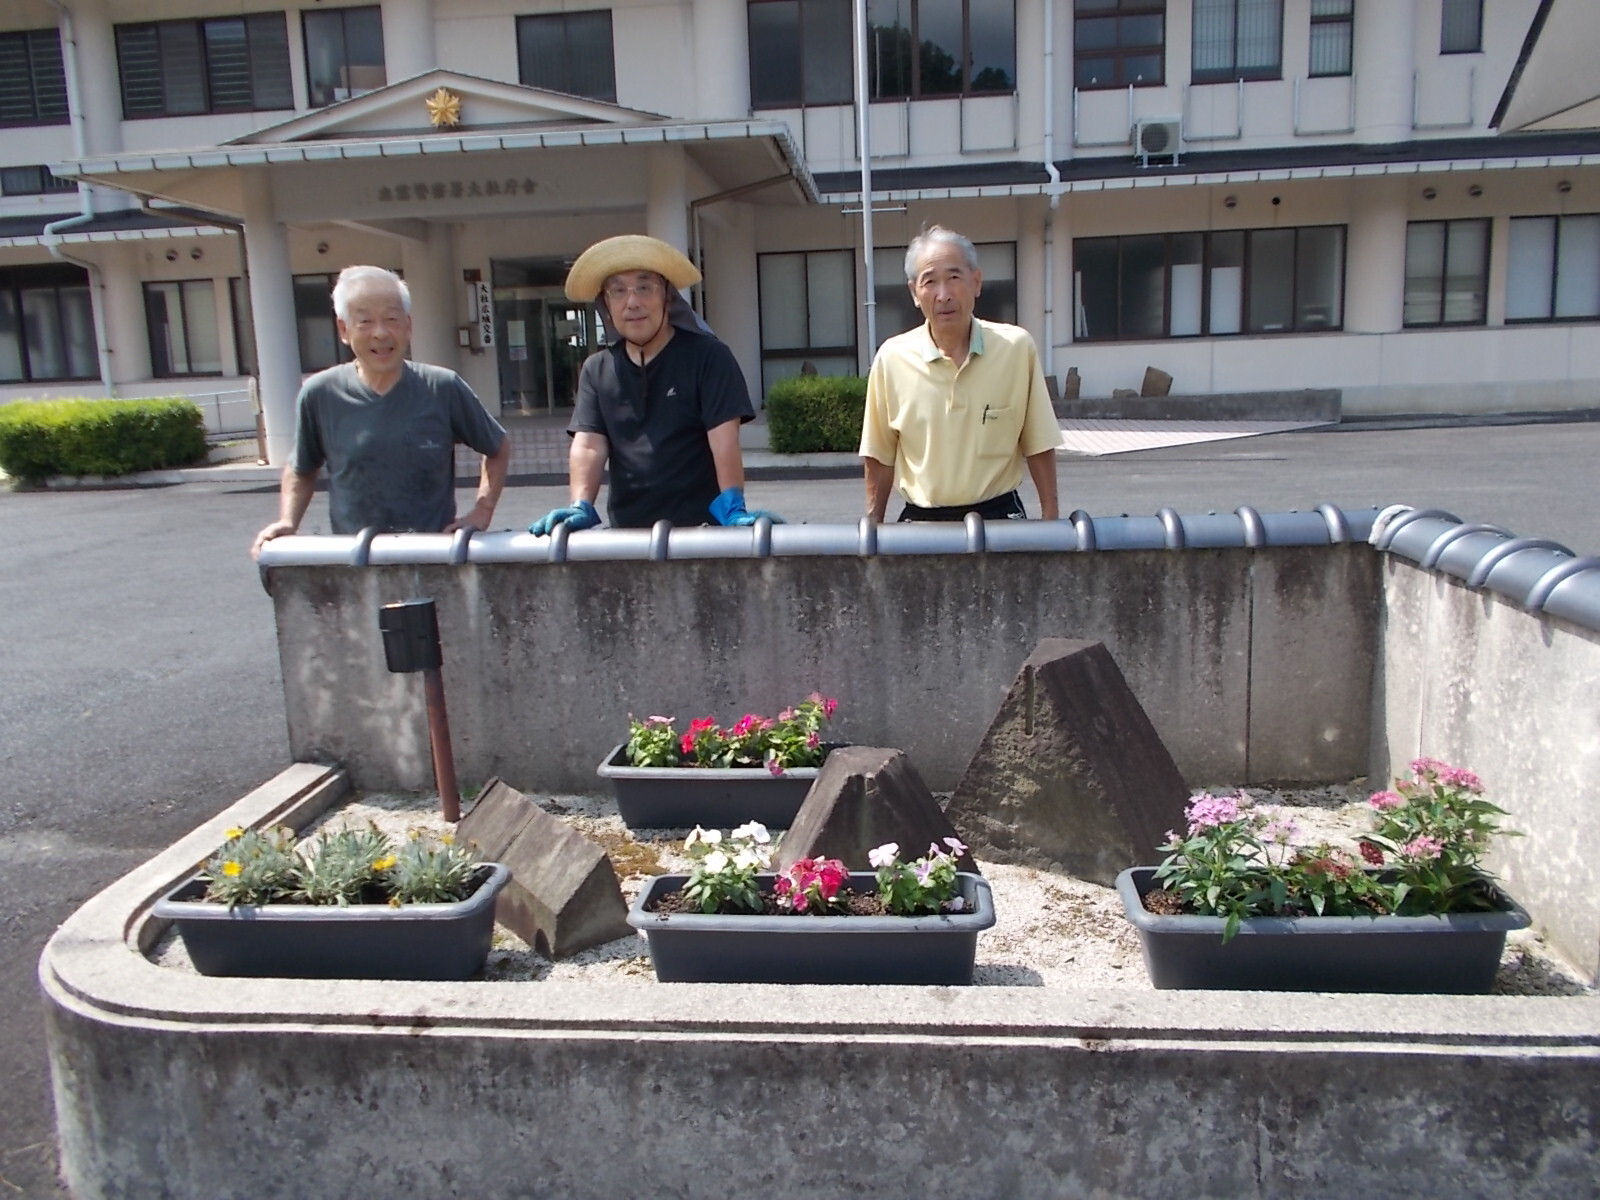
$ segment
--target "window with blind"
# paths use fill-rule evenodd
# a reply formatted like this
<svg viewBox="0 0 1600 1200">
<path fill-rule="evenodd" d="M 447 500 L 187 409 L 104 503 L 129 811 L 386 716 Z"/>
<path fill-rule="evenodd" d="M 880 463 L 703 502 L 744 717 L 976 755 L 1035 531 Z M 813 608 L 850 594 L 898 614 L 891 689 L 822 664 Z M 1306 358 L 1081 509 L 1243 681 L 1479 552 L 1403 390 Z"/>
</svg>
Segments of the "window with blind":
<svg viewBox="0 0 1600 1200">
<path fill-rule="evenodd" d="M 1193 9 L 1192 82 L 1203 83 L 1274 79 L 1281 78 L 1283 0 L 1195 0 Z"/>
<path fill-rule="evenodd" d="M 761 338 L 763 394 L 777 380 L 801 374 L 808 363 L 818 374 L 839 375 L 857 373 L 854 274 L 854 256 L 848 249 L 764 254 L 758 256 L 758 289 Z"/>
<path fill-rule="evenodd" d="M 1076 86 L 1083 89 L 1159 85 L 1164 81 L 1165 0 L 1074 0 L 1074 66 Z"/>
<path fill-rule="evenodd" d="M 31 382 L 85 380 L 98 378 L 98 351 L 87 272 L 78 267 L 61 264 L 0 269 L 0 382 Z"/>
<path fill-rule="evenodd" d="M 1354 0 L 1311 0 L 1310 23 L 1310 47 L 1308 73 L 1311 77 L 1328 76 L 1347 76 L 1352 73 Z"/>
<path fill-rule="evenodd" d="M 920 99 L 967 95 L 1010 93 L 1016 89 L 1015 0 L 867 0 L 868 91 L 873 100 Z"/>
<path fill-rule="evenodd" d="M 305 47 L 308 98 L 311 107 L 321 107 L 384 87 L 386 75 L 381 8 L 377 6 L 303 11 L 301 17 Z"/>
<path fill-rule="evenodd" d="M 611 13 L 610 9 L 519 17 L 517 21 L 519 77 L 522 84 L 615 104 L 617 97 Z"/>
<path fill-rule="evenodd" d="M 751 0 L 747 8 L 752 106 L 758 108 L 852 104 L 854 93 L 851 0 Z"/>
<path fill-rule="evenodd" d="M 1600 319 L 1600 214 L 1511 218 L 1509 225 L 1506 318 L 1508 322 L 1587 320 Z"/>
<path fill-rule="evenodd" d="M 179 376 L 220 374 L 222 370 L 221 349 L 217 319 L 214 282 L 209 279 L 179 281 L 145 282 L 144 293 L 153 376 L 158 378 Z"/>
<path fill-rule="evenodd" d="M 10 196 L 43 194 L 75 191 L 77 186 L 73 179 L 59 179 L 44 165 L 24 165 L 0 168 L 0 195 Z"/>
<path fill-rule="evenodd" d="M 1482 50 L 1482 23 L 1483 9 L 1482 0 L 1442 0 L 1440 54 L 1476 53 Z"/>
<path fill-rule="evenodd" d="M 229 17 L 119 25 L 115 28 L 124 117 L 129 119 L 293 108 L 286 20 L 282 11 Z"/>
<path fill-rule="evenodd" d="M 1197 336 L 1317 332 L 1341 329 L 1346 232 L 1342 225 L 1174 233 L 1079 239 L 1074 242 L 1075 336 L 1080 340 L 1143 340 Z"/>
<path fill-rule="evenodd" d="M 1485 324 L 1490 232 L 1489 219 L 1412 222 L 1407 225 L 1403 319 L 1405 328 Z"/>
<path fill-rule="evenodd" d="M 0 33 L 0 126 L 63 124 L 70 120 L 64 66 L 58 30 L 54 28 Z"/>
</svg>

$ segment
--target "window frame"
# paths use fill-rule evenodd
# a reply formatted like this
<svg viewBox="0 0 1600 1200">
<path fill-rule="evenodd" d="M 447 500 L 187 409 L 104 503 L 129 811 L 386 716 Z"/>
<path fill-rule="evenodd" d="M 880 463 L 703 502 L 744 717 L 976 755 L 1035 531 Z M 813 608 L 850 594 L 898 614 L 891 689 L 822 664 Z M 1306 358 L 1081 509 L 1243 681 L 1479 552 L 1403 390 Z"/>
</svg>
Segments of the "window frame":
<svg viewBox="0 0 1600 1200">
<path fill-rule="evenodd" d="M 1480 217 L 1415 220 L 1407 222 L 1406 270 L 1403 278 L 1402 329 L 1438 329 L 1483 327 L 1487 325 L 1488 295 L 1490 265 L 1493 253 L 1493 219 Z M 1410 293 L 1413 276 L 1408 272 L 1412 231 L 1420 226 L 1443 226 L 1444 236 L 1440 274 L 1437 281 L 1440 317 L 1439 321 L 1413 321 L 1404 316 L 1404 296 Z M 1451 230 L 1470 226 L 1483 229 L 1483 265 L 1478 281 L 1478 294 L 1481 298 L 1481 310 L 1474 318 L 1466 320 L 1448 320 L 1445 316 L 1448 292 Z"/>
<path fill-rule="evenodd" d="M 1078 7 L 1081 0 L 1074 0 L 1073 72 L 1075 89 L 1086 91 L 1130 87 L 1147 87 L 1164 86 L 1167 42 L 1166 0 L 1112 0 L 1114 7 L 1109 10 L 1103 8 L 1085 10 Z M 1086 53 L 1077 32 L 1080 21 L 1129 18 L 1148 18 L 1154 16 L 1161 21 L 1161 40 L 1157 43 L 1123 43 L 1120 37 L 1114 48 L 1091 47 L 1093 53 Z M 1113 79 L 1109 82 L 1084 83 L 1080 77 L 1080 63 L 1087 58 L 1111 58 L 1114 63 Z M 1160 68 L 1155 79 L 1129 80 L 1125 68 L 1125 60 L 1152 55 L 1159 60 Z"/>
<path fill-rule="evenodd" d="M 123 120 L 140 120 L 250 112 L 292 111 L 295 107 L 286 14 L 282 10 L 201 17 L 118 23 L 114 27 L 115 52 Z M 196 52 L 197 83 L 202 103 L 197 111 L 170 111 L 168 95 L 162 92 L 159 110 L 143 107 L 131 112 L 127 56 L 137 48 L 130 46 L 135 37 L 145 33 L 155 37 L 155 54 L 160 75 L 164 77 L 177 68 L 169 57 L 168 36 L 192 30 Z M 207 31 L 233 22 L 243 23 L 246 68 L 251 100 L 246 106 L 218 101 L 216 94 L 222 41 Z M 282 90 L 265 103 L 259 92 L 268 85 L 268 72 L 279 75 Z M 281 53 L 281 61 L 267 62 L 274 51 Z M 276 20 L 270 34 L 258 32 Z"/>
<path fill-rule="evenodd" d="M 1483 0 L 1441 0 L 1440 55 L 1482 53 L 1483 40 Z M 1473 18 L 1473 36 L 1469 42 L 1464 38 L 1458 46 L 1447 41 L 1452 29 L 1451 11 L 1465 12 Z"/>
<path fill-rule="evenodd" d="M 857 283 L 857 255 L 847 248 L 822 247 L 810 249 L 761 252 L 757 256 L 757 297 L 758 343 L 764 392 L 768 362 L 802 362 L 819 358 L 846 358 L 859 364 L 859 324 L 854 318 Z M 852 335 L 848 345 L 813 345 L 810 320 L 812 259 L 820 255 L 844 256 L 849 265 L 849 288 L 851 319 L 845 324 Z M 805 294 L 801 297 L 800 309 L 806 324 L 806 346 L 785 348 L 768 348 L 768 332 L 763 316 L 765 294 L 763 290 L 769 263 L 775 259 L 796 257 L 802 259 L 802 284 Z"/>
<path fill-rule="evenodd" d="M 972 71 L 974 56 L 972 0 L 961 0 L 961 81 L 958 90 L 943 92 L 924 92 L 922 57 L 925 41 L 920 36 L 922 4 L 939 2 L 939 0 L 902 0 L 910 6 L 912 55 L 909 69 L 910 89 L 907 93 L 881 94 L 873 76 L 870 61 L 868 87 L 870 103 L 900 103 L 1015 95 L 1017 91 L 1016 0 L 1010 0 L 1011 72 L 1010 87 L 974 89 Z M 869 8 L 868 21 L 871 29 Z"/>
<path fill-rule="evenodd" d="M 1336 223 L 1312 225 L 1239 229 L 1174 230 L 1147 234 L 1123 234 L 1077 238 L 1073 240 L 1071 278 L 1075 321 L 1080 302 L 1081 252 L 1086 243 L 1116 243 L 1115 309 L 1119 327 L 1112 333 L 1075 335 L 1075 342 L 1094 343 L 1187 340 L 1213 338 L 1301 336 L 1342 332 L 1346 299 L 1349 249 L 1348 225 Z M 1282 329 L 1251 329 L 1253 268 L 1256 252 L 1255 235 L 1293 233 L 1294 239 L 1288 291 L 1295 309 L 1295 320 Z M 1144 240 L 1159 238 L 1162 243 L 1162 313 L 1160 334 L 1123 333 L 1121 328 L 1126 282 L 1123 267 L 1123 242 L 1134 239 Z M 1299 309 L 1300 285 L 1300 247 L 1302 232 L 1312 230 L 1338 230 L 1340 234 L 1339 260 L 1337 265 L 1339 309 L 1337 317 L 1320 324 L 1306 323 Z M 1172 334 L 1173 270 L 1174 264 L 1174 239 L 1201 237 L 1201 275 L 1199 329 L 1196 333 Z M 1241 236 L 1238 330 L 1213 331 L 1212 272 L 1216 267 L 1218 238 Z"/>
<path fill-rule="evenodd" d="M 44 164 L 19 164 L 0 168 L 0 195 L 5 197 L 75 193 L 78 189 L 77 180 L 57 178 Z M 30 173 L 30 179 L 20 188 L 11 186 L 5 178 L 12 174 L 14 183 L 18 174 L 24 172 Z"/>
<path fill-rule="evenodd" d="M 1199 85 L 1282 80 L 1283 76 L 1284 0 L 1265 0 L 1277 7 L 1277 41 L 1274 62 L 1269 66 L 1256 66 L 1242 69 L 1239 65 L 1240 21 L 1242 6 L 1249 0 L 1194 0 L 1192 10 L 1190 83 Z M 1200 24 L 1197 8 L 1204 2 L 1229 5 L 1232 23 L 1230 54 L 1230 66 L 1202 68 L 1196 66 L 1199 56 L 1194 40 L 1198 35 Z"/>
<path fill-rule="evenodd" d="M 196 378 L 221 377 L 224 373 L 221 361 L 221 331 L 216 322 L 216 297 L 215 280 L 209 276 L 177 280 L 144 280 L 141 286 L 146 318 L 146 329 L 151 359 L 152 378 Z M 219 353 L 219 364 L 215 370 L 198 370 L 193 367 L 193 361 L 189 296 L 187 284 L 205 284 L 211 288 L 211 306 L 209 314 Z M 181 369 L 164 348 L 159 349 L 155 325 L 151 319 L 151 297 L 154 290 L 175 286 L 178 303 L 177 318 L 181 326 L 186 361 Z M 167 359 L 168 371 L 157 370 L 158 359 Z M 174 314 L 168 309 L 169 323 Z"/>
<path fill-rule="evenodd" d="M 1345 6 L 1343 11 L 1338 13 L 1317 13 L 1316 0 L 1312 0 L 1310 19 L 1310 42 L 1307 67 L 1308 78 L 1329 78 L 1350 77 L 1353 73 L 1354 0 L 1339 0 Z M 1312 59 L 1315 47 L 1316 33 L 1319 27 L 1327 28 L 1343 26 L 1342 44 L 1345 63 L 1343 70 L 1317 70 Z"/>
<path fill-rule="evenodd" d="M 291 275 L 291 289 L 296 335 L 297 357 L 302 375 L 308 375 L 354 360 L 354 353 L 339 335 L 337 315 L 332 302 L 332 289 L 339 272 L 313 272 Z M 333 337 L 333 361 L 310 364 L 306 361 L 306 346 L 302 334 L 302 321 L 318 317 L 322 314 L 301 313 L 300 296 L 310 294 L 301 286 L 317 280 L 321 284 L 320 291 L 327 304 L 327 318 Z"/>
<path fill-rule="evenodd" d="M 99 379 L 99 348 L 93 318 L 93 302 L 88 273 L 85 269 L 63 264 L 0 267 L 0 292 L 10 297 L 16 319 L 17 355 L 22 373 L 16 378 L 0 375 L 0 384 L 27 383 L 69 383 Z M 55 328 L 63 347 L 63 365 L 69 365 L 71 357 L 66 338 L 68 322 L 61 294 L 66 290 L 81 291 L 89 298 L 90 320 L 87 328 L 90 340 L 88 359 L 91 370 L 82 374 L 36 375 L 29 347 L 26 307 L 23 303 L 23 294 L 45 291 L 51 292 Z"/>
<path fill-rule="evenodd" d="M 853 44 L 848 22 L 842 27 L 818 11 L 822 6 L 810 0 L 750 0 L 747 4 L 746 41 L 751 50 L 749 68 L 751 106 L 753 110 L 839 106 L 852 104 L 854 100 Z M 798 99 L 770 98 L 761 94 L 762 64 L 754 52 L 756 12 L 776 7 L 792 5 L 795 10 L 795 25 L 789 41 L 793 48 L 792 64 L 798 83 Z M 831 94 L 812 98 L 808 82 L 813 76 L 807 72 L 807 48 L 817 36 L 826 37 L 830 33 L 842 43 L 836 50 L 850 66 L 849 86 L 844 95 L 834 98 Z M 819 24 L 820 34 L 808 31 L 808 12 Z"/>
<path fill-rule="evenodd" d="M 1514 244 L 1515 227 L 1519 221 L 1550 221 L 1553 225 L 1547 294 L 1548 315 L 1530 316 L 1512 316 L 1509 311 L 1509 296 L 1512 289 L 1511 273 L 1515 270 L 1515 262 L 1508 261 L 1507 279 L 1508 309 L 1505 318 L 1506 325 L 1540 325 L 1594 323 L 1600 320 L 1600 310 L 1589 314 L 1562 315 L 1558 313 L 1562 267 L 1561 249 L 1564 229 L 1568 220 L 1579 218 L 1590 220 L 1600 219 L 1600 213 L 1579 212 L 1569 213 L 1525 214 L 1509 218 L 1508 248 Z"/>
<path fill-rule="evenodd" d="M 351 87 L 349 96 L 319 102 L 314 89 L 319 85 L 313 78 L 313 40 L 314 25 L 319 22 L 330 22 L 334 17 L 338 19 L 345 77 L 349 79 L 353 66 L 370 66 L 374 64 L 352 64 L 349 57 L 349 18 L 352 13 L 376 14 L 379 25 L 379 43 L 380 55 L 384 52 L 382 40 L 382 5 L 370 4 L 339 8 L 302 10 L 301 17 L 302 46 L 306 80 L 307 103 L 310 108 L 319 109 L 377 89 L 371 88 L 358 91 Z M 386 54 L 378 65 L 384 70 L 384 86 L 387 82 Z"/>
<path fill-rule="evenodd" d="M 618 104 L 617 91 L 615 24 L 611 8 L 597 8 L 565 11 L 517 15 L 515 24 L 518 73 L 518 81 L 524 85 L 610 104 Z M 559 26 L 563 50 L 561 61 L 570 63 L 574 57 L 570 52 L 571 24 L 574 18 L 591 18 L 603 14 L 606 24 L 606 39 L 611 51 L 605 65 L 609 81 L 609 93 L 579 92 L 530 79 L 527 58 L 524 49 L 525 30 L 537 26 Z"/>
<path fill-rule="evenodd" d="M 63 57 L 58 29 L 52 28 L 0 32 L 0 46 L 16 42 L 25 58 L 31 115 L 0 118 L 0 129 L 69 124 L 70 111 Z M 40 62 L 43 56 L 49 56 L 51 62 Z"/>
</svg>

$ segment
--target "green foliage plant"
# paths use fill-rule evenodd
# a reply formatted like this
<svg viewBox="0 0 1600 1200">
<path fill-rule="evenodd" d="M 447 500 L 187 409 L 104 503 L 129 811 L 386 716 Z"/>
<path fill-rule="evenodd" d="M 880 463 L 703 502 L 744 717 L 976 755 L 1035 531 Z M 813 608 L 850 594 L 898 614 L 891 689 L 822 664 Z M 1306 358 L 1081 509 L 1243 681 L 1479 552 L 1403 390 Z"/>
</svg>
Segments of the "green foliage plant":
<svg viewBox="0 0 1600 1200">
<path fill-rule="evenodd" d="M 23 481 L 37 481 L 55 475 L 119 476 L 138 471 L 184 466 L 205 458 L 206 448 L 205 426 L 200 410 L 188 399 L 176 397 L 140 400 L 86 399 L 20 401 L 0 406 L 0 470 Z"/>
<path fill-rule="evenodd" d="M 207 883 L 206 899 L 233 907 L 239 905 L 260 905 L 288 897 L 298 890 L 302 861 L 295 852 L 295 837 L 291 830 L 284 828 L 262 830 L 233 828 L 228 831 L 226 841 L 207 861 L 203 872 Z"/>
<path fill-rule="evenodd" d="M 728 728 L 718 724 L 714 717 L 694 718 L 681 736 L 675 729 L 673 717 L 650 716 L 641 721 L 631 716 L 625 754 L 628 765 L 640 767 L 766 768 L 776 777 L 787 769 L 819 766 L 828 753 L 820 732 L 838 708 L 838 700 L 815 693 L 772 719 L 748 712 Z"/>
<path fill-rule="evenodd" d="M 777 381 L 767 390 L 765 406 L 771 450 L 781 454 L 822 453 L 827 452 L 856 453 L 859 448 L 865 408 L 866 378 L 859 376 L 802 375 Z"/>
<path fill-rule="evenodd" d="M 945 837 L 943 847 L 931 843 L 926 856 L 909 863 L 900 862 L 898 843 L 887 843 L 869 851 L 868 861 L 877 871 L 878 893 L 887 910 L 894 915 L 914 916 L 963 911 L 965 899 L 957 893 L 958 860 L 969 848 L 955 837 Z"/>
<path fill-rule="evenodd" d="M 363 830 L 342 830 L 302 845 L 298 887 L 293 897 L 306 903 L 346 905 L 361 902 L 370 889 L 381 889 L 381 869 L 391 859 L 388 839 L 374 827 Z"/>
<path fill-rule="evenodd" d="M 415 833 L 384 861 L 381 877 L 390 894 L 388 902 L 393 908 L 406 904 L 435 903 L 452 903 L 469 895 L 478 873 L 477 863 L 470 852 L 455 842 L 451 834 L 437 836 Z"/>
</svg>

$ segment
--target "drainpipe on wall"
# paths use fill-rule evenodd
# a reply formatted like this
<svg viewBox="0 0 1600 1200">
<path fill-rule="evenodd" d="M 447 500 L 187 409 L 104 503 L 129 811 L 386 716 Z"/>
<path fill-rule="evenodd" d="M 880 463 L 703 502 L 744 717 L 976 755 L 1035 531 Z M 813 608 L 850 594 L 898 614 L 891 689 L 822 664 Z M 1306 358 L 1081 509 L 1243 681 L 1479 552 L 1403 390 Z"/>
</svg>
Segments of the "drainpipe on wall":
<svg viewBox="0 0 1600 1200">
<path fill-rule="evenodd" d="M 60 237 L 62 232 L 92 221 L 96 215 L 92 187 L 81 179 L 78 184 L 79 214 L 46 224 L 41 232 L 42 241 L 54 258 L 78 266 L 87 272 L 91 290 L 91 307 L 102 385 L 107 396 L 115 396 L 105 314 L 106 298 L 102 271 L 97 263 L 72 256 L 61 248 Z M 68 95 L 69 119 L 73 132 L 75 152 L 80 163 L 86 156 L 87 142 L 77 73 L 77 48 L 70 11 L 58 0 L 46 0 L 59 14 L 60 34 L 64 52 L 64 70 Z"/>
<path fill-rule="evenodd" d="M 1049 199 L 1043 230 L 1044 274 L 1044 369 L 1046 374 L 1053 377 L 1055 373 L 1055 265 L 1053 244 L 1055 217 L 1061 199 L 1061 178 L 1054 159 L 1054 4 L 1047 1 L 1044 6 L 1043 97 L 1043 148 L 1044 166 L 1049 178 L 1046 191 Z"/>
</svg>

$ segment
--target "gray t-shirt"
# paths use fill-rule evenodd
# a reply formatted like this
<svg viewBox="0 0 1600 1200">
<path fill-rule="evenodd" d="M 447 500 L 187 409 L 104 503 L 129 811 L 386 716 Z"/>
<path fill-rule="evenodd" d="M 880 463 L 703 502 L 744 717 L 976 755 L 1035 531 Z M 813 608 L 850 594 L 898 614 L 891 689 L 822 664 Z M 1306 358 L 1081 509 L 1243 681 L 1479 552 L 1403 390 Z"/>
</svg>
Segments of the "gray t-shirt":
<svg viewBox="0 0 1600 1200">
<path fill-rule="evenodd" d="M 307 475 L 326 464 L 330 474 L 330 523 L 335 534 L 353 534 L 370 525 L 381 531 L 442 531 L 455 517 L 454 482 L 454 444 L 458 441 L 487 456 L 497 452 L 505 435 L 503 426 L 486 412 L 469 386 L 453 370 L 407 361 L 398 383 L 381 396 L 362 383 L 354 363 L 340 364 L 307 379 L 297 400 L 297 434 L 293 460 L 294 471 Z"/>
</svg>

